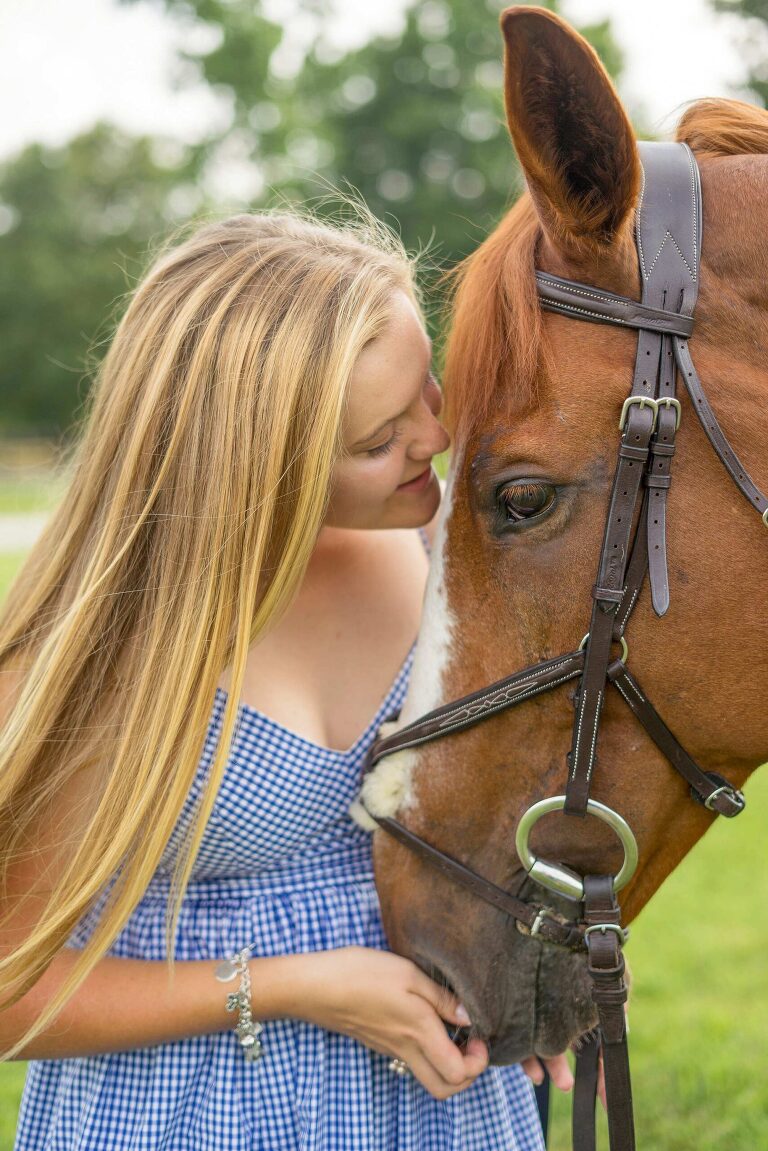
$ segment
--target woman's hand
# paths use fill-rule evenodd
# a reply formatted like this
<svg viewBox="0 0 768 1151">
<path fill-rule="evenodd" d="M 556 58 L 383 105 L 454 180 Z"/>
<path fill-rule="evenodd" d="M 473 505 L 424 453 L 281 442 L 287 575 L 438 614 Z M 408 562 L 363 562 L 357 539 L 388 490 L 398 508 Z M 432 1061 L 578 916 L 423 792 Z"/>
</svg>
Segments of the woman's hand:
<svg viewBox="0 0 768 1151">
<path fill-rule="evenodd" d="M 548 1072 L 553 1083 L 561 1090 L 565 1092 L 570 1091 L 574 1084 L 574 1077 L 572 1073 L 565 1054 L 563 1053 L 553 1057 L 540 1059 L 534 1055 L 522 1061 L 522 1068 L 535 1085 L 540 1085 L 544 1079 L 544 1066 Z"/>
<path fill-rule="evenodd" d="M 387 951 L 353 946 L 287 957 L 286 975 L 289 981 L 282 999 L 285 1015 L 303 1019 L 328 1029 L 349 1035 L 378 1052 L 404 1060 L 417 1080 L 436 1098 L 445 1099 L 471 1085 L 488 1065 L 488 1048 L 478 1037 L 469 1038 L 463 1051 L 450 1038 L 443 1020 L 458 1027 L 469 1027 L 469 1019 L 453 993 L 433 981 L 410 960 Z"/>
</svg>

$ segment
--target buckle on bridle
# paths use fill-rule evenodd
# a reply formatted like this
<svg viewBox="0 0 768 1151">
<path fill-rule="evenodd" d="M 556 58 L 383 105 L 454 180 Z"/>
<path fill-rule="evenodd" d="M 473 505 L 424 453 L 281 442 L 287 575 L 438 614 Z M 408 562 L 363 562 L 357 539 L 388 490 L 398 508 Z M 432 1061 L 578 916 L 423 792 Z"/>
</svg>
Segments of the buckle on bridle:
<svg viewBox="0 0 768 1151">
<path fill-rule="evenodd" d="M 704 806 L 710 811 L 714 811 L 714 803 L 718 796 L 725 794 L 734 805 L 739 813 L 745 808 L 745 799 L 743 793 L 739 790 L 730 785 L 719 787 L 710 794 L 703 802 Z"/>
<path fill-rule="evenodd" d="M 547 909 L 542 908 L 537 911 L 535 919 L 529 930 L 530 936 L 535 937 L 539 932 L 543 923 L 547 918 Z"/>
<path fill-rule="evenodd" d="M 764 525 L 768 528 L 768 507 L 766 507 L 766 509 L 763 514 L 762 517 L 762 521 Z"/>
<path fill-rule="evenodd" d="M 603 936 L 608 930 L 613 932 L 618 936 L 621 946 L 627 941 L 629 934 L 629 929 L 622 928 L 620 925 L 612 923 L 603 923 L 588 926 L 584 932 L 585 940 L 591 933 L 599 931 Z"/>
<path fill-rule="evenodd" d="M 675 431 L 676 433 L 679 429 L 681 421 L 682 411 L 680 401 L 672 397 L 661 397 L 656 401 L 657 405 L 657 418 L 658 416 L 658 408 L 662 406 L 671 407 L 675 409 L 676 420 L 675 427 Z"/>
<path fill-rule="evenodd" d="M 629 411 L 632 406 L 637 405 L 642 408 L 648 406 L 652 408 L 653 412 L 653 422 L 651 432 L 655 429 L 658 412 L 658 401 L 652 397 L 638 396 L 630 396 L 624 401 L 619 422 L 619 431 L 624 432 Z"/>
</svg>

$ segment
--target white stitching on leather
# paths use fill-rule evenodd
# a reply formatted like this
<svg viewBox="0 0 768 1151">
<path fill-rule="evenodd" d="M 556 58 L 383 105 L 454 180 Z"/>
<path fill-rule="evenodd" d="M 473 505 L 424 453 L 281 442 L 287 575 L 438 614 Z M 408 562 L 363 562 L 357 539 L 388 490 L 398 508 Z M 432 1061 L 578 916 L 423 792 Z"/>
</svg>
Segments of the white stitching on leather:
<svg viewBox="0 0 768 1151">
<path fill-rule="evenodd" d="M 560 309 L 567 313 L 570 312 L 579 312 L 585 315 L 592 316 L 602 321 L 607 320 L 604 314 L 581 308 L 574 304 L 554 300 L 547 298 L 546 301 L 547 306 L 556 309 Z M 612 318 L 613 322 L 623 325 L 627 325 L 626 321 L 617 316 Z"/>
<path fill-rule="evenodd" d="M 384 752 L 376 765 L 389 755 L 414 747 L 437 738 L 435 734 L 427 733 L 401 743 L 389 750 Z M 549 688 L 572 679 L 581 674 L 581 670 L 576 670 L 539 687 L 533 688 L 517 696 L 517 700 L 522 700 Z M 464 720 L 461 718 L 441 729 L 441 734 L 462 726 Z M 495 711 L 502 710 L 503 702 Z M 485 714 L 495 714 L 492 710 Z"/>
<path fill-rule="evenodd" d="M 625 301 L 620 297 L 608 296 L 579 289 L 563 283 L 556 283 L 552 280 L 545 277 L 541 277 L 547 283 L 556 290 L 560 291 L 569 292 L 578 296 L 588 297 L 600 301 L 619 304 L 625 308 L 629 306 L 629 301 Z"/>
<path fill-rule="evenodd" d="M 595 722 L 593 737 L 589 756 L 586 778 L 587 785 L 590 781 L 595 758 L 596 740 L 598 735 L 599 725 Z M 599 715 L 602 695 L 602 691 L 598 691 L 598 698 L 596 715 Z"/>
<path fill-rule="evenodd" d="M 693 277 L 695 283 L 697 281 L 698 271 L 698 262 L 697 239 L 698 225 L 697 206 L 696 185 L 694 163 L 695 163 L 692 152 L 689 146 L 685 145 L 687 155 L 689 162 L 691 178 L 692 220 L 693 226 L 693 238 L 692 247 L 694 255 L 694 270 Z"/>
<path fill-rule="evenodd" d="M 694 272 L 691 268 L 682 251 L 682 250 L 672 234 L 668 233 L 669 236 L 675 246 L 693 281 L 696 282 L 696 276 Z"/>
<path fill-rule="evenodd" d="M 631 700 L 629 698 L 627 694 L 619 682 L 615 679 L 614 685 L 619 691 L 630 707 L 632 706 Z"/>
<path fill-rule="evenodd" d="M 570 779 L 573 781 L 579 757 L 579 748 L 583 718 L 586 706 L 588 692 L 585 688 L 582 693 L 580 712 L 573 757 Z"/>
<path fill-rule="evenodd" d="M 636 588 L 627 607 L 622 619 L 618 621 L 622 627 L 625 626 L 630 614 L 639 595 L 640 589 Z"/>
<path fill-rule="evenodd" d="M 641 216 L 644 198 L 646 183 L 645 170 L 641 163 L 641 178 L 642 176 L 641 188 L 636 211 L 636 217 L 635 228 L 637 239 L 640 263 L 644 278 L 647 279 L 644 254 L 642 243 L 642 239 Z"/>
<path fill-rule="evenodd" d="M 642 702 L 646 702 L 642 694 L 632 681 L 628 679 L 627 682 L 628 686 L 633 690 L 638 699 Z"/>
<path fill-rule="evenodd" d="M 491 714 L 495 711 L 503 708 L 505 704 L 511 701 L 516 702 L 573 678 L 581 674 L 581 670 L 574 670 L 561 677 L 519 693 L 513 691 L 511 698 L 507 692 L 502 695 L 498 702 L 483 709 L 479 714 Z M 476 714 L 468 708 L 451 716 L 453 722 L 445 727 L 441 724 L 440 731 L 449 730 L 458 723 L 462 723 L 468 718 Z"/>
<path fill-rule="evenodd" d="M 470 704 L 457 704 L 454 709 L 446 712 L 443 718 L 447 721 L 454 719 L 457 714 L 467 714 L 471 709 L 476 707 L 481 711 L 490 706 L 500 697 L 502 702 L 509 698 L 511 692 L 513 699 L 516 693 L 516 688 L 523 685 L 532 679 L 536 679 L 541 673 L 533 672 L 528 675 L 520 678 L 513 684 L 508 685 L 494 693 L 477 700 Z M 552 665 L 549 671 L 553 672 L 564 666 L 570 661 L 566 658 L 558 661 Z"/>
</svg>

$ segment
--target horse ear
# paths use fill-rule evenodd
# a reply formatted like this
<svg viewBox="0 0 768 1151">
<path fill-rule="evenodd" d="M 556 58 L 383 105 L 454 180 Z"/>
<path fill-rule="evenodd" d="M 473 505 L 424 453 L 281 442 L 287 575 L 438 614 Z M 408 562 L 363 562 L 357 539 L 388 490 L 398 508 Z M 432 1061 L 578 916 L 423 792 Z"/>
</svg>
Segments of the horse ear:
<svg viewBox="0 0 768 1151">
<path fill-rule="evenodd" d="M 604 249 L 613 242 L 638 198 L 641 179 L 641 167 L 633 129 L 610 79 L 593 48 L 561 19 L 545 9 L 517 6 L 502 12 L 501 25 L 505 42 L 505 101 L 510 132 L 535 205 L 550 241 L 566 256 L 577 256 L 595 248 Z"/>
</svg>

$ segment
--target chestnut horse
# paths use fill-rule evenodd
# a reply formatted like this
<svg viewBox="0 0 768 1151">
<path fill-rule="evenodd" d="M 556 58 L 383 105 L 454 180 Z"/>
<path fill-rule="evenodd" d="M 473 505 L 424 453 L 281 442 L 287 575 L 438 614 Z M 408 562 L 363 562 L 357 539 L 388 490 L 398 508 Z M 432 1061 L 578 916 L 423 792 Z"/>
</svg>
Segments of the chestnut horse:
<svg viewBox="0 0 768 1151">
<path fill-rule="evenodd" d="M 637 333 L 540 311 L 534 268 L 638 300 L 641 286 L 632 226 L 642 178 L 637 143 L 621 102 L 593 49 L 565 23 L 543 9 L 518 7 L 503 13 L 507 122 L 529 189 L 460 270 L 444 377 L 453 450 L 409 693 L 397 727 L 523 668 L 574 650 L 589 627 L 591 599 L 618 446 L 617 419 L 632 380 Z M 684 398 L 668 507 L 669 610 L 659 618 L 645 584 L 628 630 L 631 668 L 678 739 L 705 770 L 724 774 L 737 787 L 768 757 L 768 653 L 762 616 L 768 569 L 766 528 L 730 480 Z M 518 930 L 514 920 L 464 889 L 379 829 L 374 836 L 374 865 L 389 944 L 455 988 L 497 1064 L 559 1052 L 596 1022 L 583 952 L 555 946 Z M 704 220 L 700 290 L 691 349 L 701 379 L 731 443 L 764 491 L 768 478 L 768 113 L 736 101 L 706 100 L 687 109 L 676 135 L 693 149 L 701 170 Z M 515 832 L 522 814 L 540 799 L 563 793 L 574 712 L 573 681 L 457 733 L 385 759 L 366 779 L 361 797 L 373 815 L 395 817 L 414 833 L 505 890 L 546 903 L 572 919 L 574 904 L 537 889 L 514 852 Z M 591 795 L 626 818 L 638 841 L 640 866 L 622 896 L 623 923 L 630 922 L 713 820 L 613 692 L 605 703 Z M 552 813 L 536 824 L 532 840 L 536 855 L 564 864 L 582 875 L 619 871 L 622 851 L 603 823 Z"/>
</svg>

